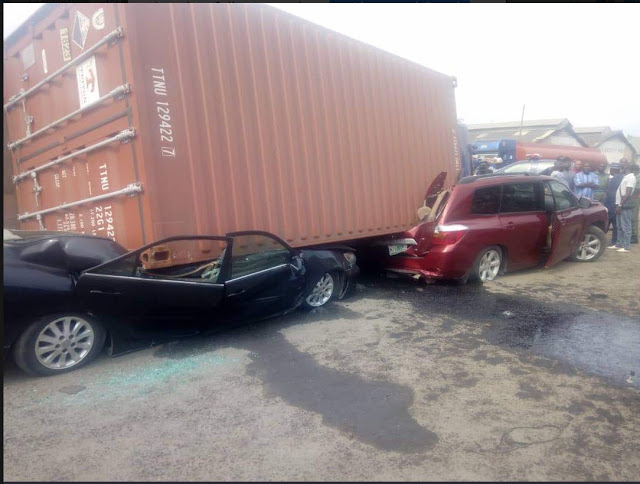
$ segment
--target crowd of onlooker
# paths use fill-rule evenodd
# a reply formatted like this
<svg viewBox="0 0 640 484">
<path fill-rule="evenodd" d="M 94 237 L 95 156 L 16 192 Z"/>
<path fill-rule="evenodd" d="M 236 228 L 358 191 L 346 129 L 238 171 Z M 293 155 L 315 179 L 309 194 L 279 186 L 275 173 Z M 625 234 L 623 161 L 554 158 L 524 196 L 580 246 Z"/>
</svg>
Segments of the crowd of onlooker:
<svg viewBox="0 0 640 484">
<path fill-rule="evenodd" d="M 630 164 L 627 159 L 622 158 L 619 163 L 612 163 L 608 168 L 607 163 L 600 164 L 594 173 L 591 163 L 578 160 L 573 161 L 567 157 L 558 157 L 552 169 L 544 170 L 541 174 L 549 175 L 556 178 L 564 184 L 578 197 L 584 197 L 600 202 L 606 206 L 609 214 L 609 222 L 613 229 L 610 249 L 616 249 L 620 252 L 630 252 L 630 244 L 638 244 L 638 223 L 640 203 L 640 188 L 637 182 L 640 167 L 636 164 Z"/>
</svg>

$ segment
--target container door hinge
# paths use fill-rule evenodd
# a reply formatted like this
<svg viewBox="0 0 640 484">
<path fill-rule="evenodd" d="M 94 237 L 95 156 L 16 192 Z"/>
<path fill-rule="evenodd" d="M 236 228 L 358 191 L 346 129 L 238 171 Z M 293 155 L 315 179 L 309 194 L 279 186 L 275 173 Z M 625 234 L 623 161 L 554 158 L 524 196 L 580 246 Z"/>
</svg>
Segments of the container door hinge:
<svg viewBox="0 0 640 484">
<path fill-rule="evenodd" d="M 32 172 L 31 175 L 32 178 L 34 183 L 34 187 L 32 190 L 35 196 L 36 202 L 36 206 L 39 206 L 39 197 L 43 189 L 43 187 L 39 185 L 36 172 Z"/>
</svg>

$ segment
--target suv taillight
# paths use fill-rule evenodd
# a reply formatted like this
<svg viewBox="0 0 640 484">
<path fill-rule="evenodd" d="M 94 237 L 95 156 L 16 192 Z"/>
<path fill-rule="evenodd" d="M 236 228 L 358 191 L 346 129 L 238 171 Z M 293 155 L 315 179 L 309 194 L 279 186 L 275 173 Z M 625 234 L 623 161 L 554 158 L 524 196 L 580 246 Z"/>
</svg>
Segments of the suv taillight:
<svg viewBox="0 0 640 484">
<path fill-rule="evenodd" d="M 439 225 L 435 227 L 432 239 L 432 245 L 452 245 L 459 241 L 469 229 L 467 226 L 459 224 L 453 224 L 451 225 Z"/>
</svg>

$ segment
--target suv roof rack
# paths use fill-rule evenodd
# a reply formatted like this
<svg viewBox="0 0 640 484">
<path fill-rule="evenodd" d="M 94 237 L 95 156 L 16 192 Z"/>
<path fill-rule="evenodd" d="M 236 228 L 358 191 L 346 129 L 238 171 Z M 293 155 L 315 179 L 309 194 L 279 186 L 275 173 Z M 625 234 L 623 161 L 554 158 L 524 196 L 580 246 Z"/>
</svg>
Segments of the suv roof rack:
<svg viewBox="0 0 640 484">
<path fill-rule="evenodd" d="M 495 177 L 521 176 L 540 176 L 539 174 L 529 173 L 492 173 L 488 174 L 469 176 L 463 178 L 458 181 L 458 184 L 466 184 L 475 182 L 476 180 Z"/>
</svg>

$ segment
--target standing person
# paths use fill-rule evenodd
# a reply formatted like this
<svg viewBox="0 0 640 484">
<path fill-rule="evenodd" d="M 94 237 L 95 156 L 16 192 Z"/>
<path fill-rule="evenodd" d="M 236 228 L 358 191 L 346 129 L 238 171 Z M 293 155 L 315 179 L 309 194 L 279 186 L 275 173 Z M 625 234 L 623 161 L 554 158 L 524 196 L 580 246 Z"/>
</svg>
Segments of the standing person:
<svg viewBox="0 0 640 484">
<path fill-rule="evenodd" d="M 570 162 L 566 157 L 560 156 L 556 159 L 553 169 L 550 175 L 551 176 L 557 179 L 570 189 L 570 182 L 571 176 L 569 175 L 570 169 Z"/>
<path fill-rule="evenodd" d="M 624 176 L 616 193 L 616 208 L 617 244 L 614 246 L 609 246 L 609 248 L 614 249 L 621 253 L 628 253 L 630 250 L 630 244 L 632 225 L 632 217 L 633 207 L 628 205 L 628 201 L 630 201 L 636 186 L 636 179 L 635 174 L 630 172 L 630 167 L 628 162 L 624 157 L 621 161 L 621 170 Z"/>
<path fill-rule="evenodd" d="M 563 170 L 563 176 L 565 179 L 566 185 L 568 185 L 571 191 L 575 193 L 575 186 L 574 181 L 576 173 L 572 170 L 572 162 L 571 158 L 565 156 L 564 161 L 566 165 L 566 169 Z"/>
<path fill-rule="evenodd" d="M 591 166 L 590 162 L 585 162 L 582 171 L 576 173 L 574 180 L 575 186 L 575 193 L 577 197 L 585 197 L 593 201 L 594 193 L 594 189 L 599 188 L 599 182 L 598 177 L 595 173 L 591 172 Z"/>
<path fill-rule="evenodd" d="M 576 191 L 575 190 L 574 180 L 576 173 L 572 167 L 572 162 L 571 158 L 565 156 L 564 159 L 565 163 L 567 163 L 568 167 L 567 171 L 563 171 L 563 176 L 565 179 L 566 183 L 569 187 L 572 192 Z M 582 162 L 580 160 L 580 169 Z M 575 162 L 578 163 L 579 160 Z"/>
<path fill-rule="evenodd" d="M 574 162 L 573 171 L 574 173 L 578 173 L 578 172 L 582 171 L 583 167 L 583 163 L 581 160 L 577 160 Z"/>
<path fill-rule="evenodd" d="M 484 158 L 486 159 L 483 159 L 481 164 L 476 171 L 475 175 L 483 175 L 493 173 L 493 171 L 490 167 L 490 162 L 488 158 Z"/>
<path fill-rule="evenodd" d="M 609 176 L 606 172 L 607 162 L 600 164 L 596 172 L 595 173 L 598 178 L 599 186 L 594 189 L 594 200 L 595 200 L 604 204 L 606 193 L 607 185 L 609 180 Z"/>
<path fill-rule="evenodd" d="M 607 227 L 607 232 L 610 225 L 612 228 L 612 234 L 611 245 L 616 245 L 617 241 L 616 219 L 615 206 L 616 193 L 621 182 L 624 176 L 620 171 L 621 167 L 619 163 L 611 163 L 610 172 L 611 177 L 608 182 L 607 187 L 605 201 L 605 205 L 608 211 L 609 224 Z"/>
<path fill-rule="evenodd" d="M 634 195 L 633 195 L 635 206 L 632 210 L 632 223 L 631 240 L 631 244 L 638 244 L 638 221 L 640 214 L 640 201 L 639 197 L 640 193 L 640 182 L 638 179 L 640 168 L 637 164 L 631 164 L 631 172 L 635 174 L 636 180 L 636 189 Z"/>
</svg>

